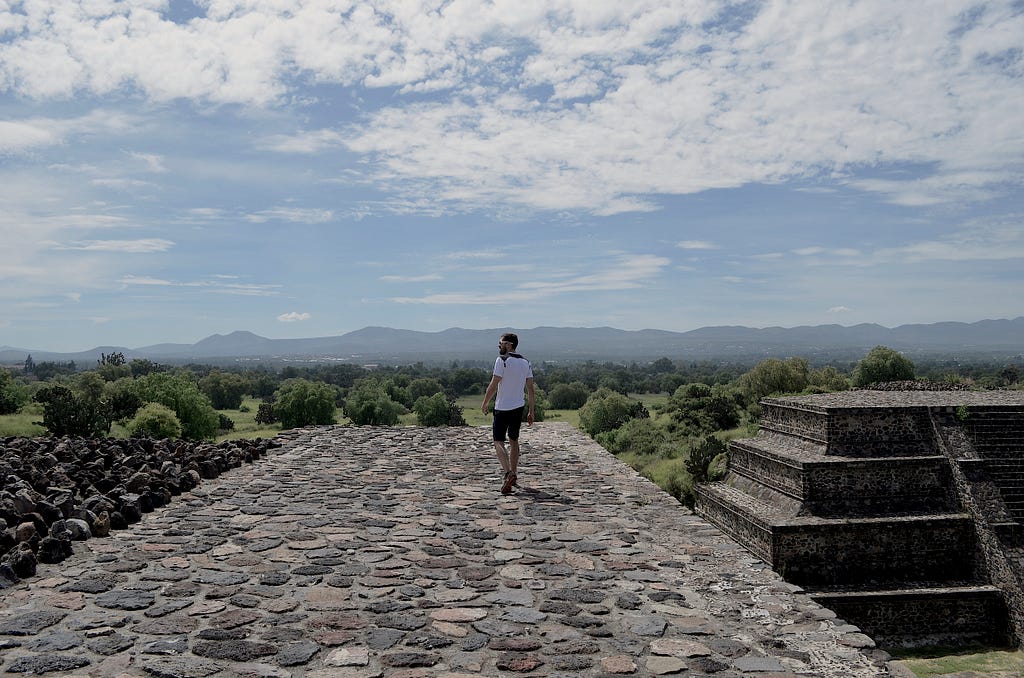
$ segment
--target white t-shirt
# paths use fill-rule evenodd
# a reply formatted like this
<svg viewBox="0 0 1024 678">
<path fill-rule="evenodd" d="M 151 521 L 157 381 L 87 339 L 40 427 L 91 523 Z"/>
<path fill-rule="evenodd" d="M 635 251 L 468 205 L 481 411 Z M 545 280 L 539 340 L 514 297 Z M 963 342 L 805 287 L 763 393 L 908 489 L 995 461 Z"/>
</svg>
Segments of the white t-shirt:
<svg viewBox="0 0 1024 678">
<path fill-rule="evenodd" d="M 524 391 L 527 378 L 533 378 L 532 367 L 529 361 L 524 358 L 509 355 L 504 359 L 499 356 L 496 360 L 492 374 L 501 377 L 497 390 L 494 409 L 503 411 L 516 409 L 525 405 Z"/>
</svg>

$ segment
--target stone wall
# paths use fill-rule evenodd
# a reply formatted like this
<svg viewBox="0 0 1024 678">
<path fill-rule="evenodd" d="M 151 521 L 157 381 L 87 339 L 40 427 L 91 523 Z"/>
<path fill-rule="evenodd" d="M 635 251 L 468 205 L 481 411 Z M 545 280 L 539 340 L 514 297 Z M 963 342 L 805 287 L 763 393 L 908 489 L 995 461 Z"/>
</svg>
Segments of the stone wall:
<svg viewBox="0 0 1024 678">
<path fill-rule="evenodd" d="M 971 521 L 965 517 L 938 517 L 930 518 L 904 517 L 906 518 L 846 520 L 839 524 L 824 520 L 817 524 L 779 525 L 772 527 L 772 562 L 779 564 L 776 569 L 789 581 L 801 585 L 824 586 L 845 586 L 880 585 L 885 583 L 971 581 L 975 579 L 975 537 Z M 950 553 L 961 557 L 951 559 Z"/>
<path fill-rule="evenodd" d="M 803 502 L 803 513 L 810 515 L 876 515 L 882 512 L 916 512 L 948 509 L 955 504 L 949 490 L 949 468 L 945 458 L 939 456 L 879 459 L 872 458 L 838 463 L 825 457 L 814 460 L 795 460 L 785 458 L 759 446 L 756 439 L 734 442 L 730 448 L 729 467 L 732 472 L 756 480 L 769 488 Z"/>
<path fill-rule="evenodd" d="M 952 597 L 908 591 L 851 597 L 840 594 L 814 596 L 817 601 L 831 609 L 844 619 L 856 619 L 857 625 L 880 645 L 910 647 L 923 644 L 920 639 L 924 636 L 927 644 L 953 645 L 976 644 L 999 646 L 1013 643 L 1007 634 L 1006 609 L 998 589 L 979 587 L 973 592 Z"/>
<path fill-rule="evenodd" d="M 697 510 L 818 600 L 886 645 L 1024 642 L 1024 392 L 855 391 L 764 400 L 760 431 L 755 438 L 730 443 L 730 467 L 726 482 L 699 486 Z"/>
<path fill-rule="evenodd" d="M 931 431 L 927 407 L 894 408 L 862 407 L 830 408 L 799 408 L 775 399 L 765 399 L 760 426 L 766 430 L 776 431 L 821 443 L 825 454 L 852 457 L 880 457 L 925 455 L 932 454 Z"/>
</svg>

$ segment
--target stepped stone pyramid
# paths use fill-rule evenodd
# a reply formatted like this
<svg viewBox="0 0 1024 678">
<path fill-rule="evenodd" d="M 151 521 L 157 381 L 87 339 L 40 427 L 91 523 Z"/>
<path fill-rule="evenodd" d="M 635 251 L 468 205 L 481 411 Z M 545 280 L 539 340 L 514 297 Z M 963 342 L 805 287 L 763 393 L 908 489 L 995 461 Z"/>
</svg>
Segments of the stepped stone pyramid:
<svg viewBox="0 0 1024 678">
<path fill-rule="evenodd" d="M 731 442 L 726 480 L 698 486 L 697 512 L 772 566 L 779 573 L 886 647 L 977 643 L 1014 646 L 1024 639 L 1024 542 L 1024 391 L 861 391 L 765 399 L 757 437 Z"/>
</svg>

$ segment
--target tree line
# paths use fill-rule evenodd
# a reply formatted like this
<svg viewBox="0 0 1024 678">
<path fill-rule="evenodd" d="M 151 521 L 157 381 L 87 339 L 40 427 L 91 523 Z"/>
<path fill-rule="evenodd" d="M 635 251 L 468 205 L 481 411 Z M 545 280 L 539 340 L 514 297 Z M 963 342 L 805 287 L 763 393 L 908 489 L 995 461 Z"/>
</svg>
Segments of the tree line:
<svg viewBox="0 0 1024 678">
<path fill-rule="evenodd" d="M 482 393 L 490 377 L 489 368 L 469 365 L 428 366 L 421 364 L 369 367 L 350 364 L 312 364 L 272 370 L 264 367 L 226 369 L 197 363 L 174 368 L 145 359 L 126 360 L 122 353 L 102 354 L 94 367 L 84 370 L 73 363 L 35 362 L 29 355 L 20 369 L 0 369 L 0 415 L 16 412 L 32 401 L 43 404 L 43 426 L 53 435 L 106 435 L 115 421 L 124 425 L 131 434 L 204 439 L 231 428 L 233 422 L 218 411 L 239 409 L 247 396 L 260 400 L 257 422 L 286 428 L 334 422 L 337 409 L 355 424 L 387 425 L 397 423 L 401 415 L 412 412 L 422 425 L 457 425 L 465 422 L 456 402 L 457 397 Z M 664 357 L 649 363 L 628 365 L 590 361 L 573 364 L 537 363 L 534 371 L 539 394 L 538 421 L 546 410 L 580 410 L 580 426 L 613 451 L 644 450 L 676 444 L 679 437 L 701 435 L 728 430 L 757 419 L 759 399 L 771 394 L 837 391 L 882 380 L 911 379 L 922 376 L 984 387 L 1012 387 L 1020 382 L 1020 365 L 939 362 L 917 367 L 901 353 L 878 346 L 854 365 L 811 368 L 805 358 L 767 359 L 749 367 L 737 364 L 674 361 Z M 655 414 L 658 425 L 630 422 L 650 419 L 628 394 L 665 393 L 668 397 Z"/>
</svg>

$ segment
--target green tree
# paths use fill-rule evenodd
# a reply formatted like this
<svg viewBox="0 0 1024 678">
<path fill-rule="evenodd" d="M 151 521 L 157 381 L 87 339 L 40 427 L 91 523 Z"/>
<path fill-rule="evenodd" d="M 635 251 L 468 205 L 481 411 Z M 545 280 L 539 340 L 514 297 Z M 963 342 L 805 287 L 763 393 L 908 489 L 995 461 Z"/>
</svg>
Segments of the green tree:
<svg viewBox="0 0 1024 678">
<path fill-rule="evenodd" d="M 443 393 L 444 389 L 440 381 L 434 378 L 419 378 L 411 381 L 407 388 L 410 397 L 414 404 L 422 397 Z"/>
<path fill-rule="evenodd" d="M 583 407 L 579 411 L 580 428 L 593 437 L 602 432 L 611 431 L 618 428 L 633 418 L 649 416 L 641 403 L 630 399 L 626 396 L 606 388 L 600 388 L 590 395 Z"/>
<path fill-rule="evenodd" d="M 132 377 L 138 377 L 157 372 L 166 371 L 165 367 L 159 364 L 146 359 L 134 359 L 128 364 Z"/>
<path fill-rule="evenodd" d="M 854 386 L 860 387 L 879 382 L 913 380 L 915 376 L 913 362 L 895 350 L 884 346 L 876 346 L 857 364 L 853 371 L 852 382 Z"/>
<path fill-rule="evenodd" d="M 116 421 L 131 419 L 144 404 L 141 398 L 136 391 L 134 381 L 131 377 L 125 377 L 105 385 L 103 398 L 107 405 L 111 420 Z"/>
<path fill-rule="evenodd" d="M 321 382 L 315 382 L 301 378 L 294 378 L 285 381 L 275 394 L 274 414 L 280 419 L 283 428 L 293 428 L 311 425 L 323 425 L 335 423 L 334 417 L 336 406 L 337 390 L 331 385 Z"/>
<path fill-rule="evenodd" d="M 800 393 L 807 388 L 809 381 L 809 372 L 807 360 L 803 358 L 794 357 L 783 360 L 775 358 L 771 358 L 760 362 L 740 378 L 740 384 L 748 396 L 750 402 L 755 403 L 764 397 L 771 395 Z"/>
<path fill-rule="evenodd" d="M 259 424 L 270 425 L 280 421 L 274 410 L 274 403 L 267 401 L 262 401 L 259 406 L 257 413 L 255 416 L 255 422 Z"/>
<path fill-rule="evenodd" d="M 127 427 L 132 436 L 139 437 L 166 438 L 180 438 L 182 431 L 182 424 L 172 409 L 158 403 L 150 402 L 139 409 L 132 420 L 128 423 Z"/>
<path fill-rule="evenodd" d="M 850 389 L 850 380 L 840 372 L 834 366 L 827 366 L 820 369 L 812 370 L 809 375 L 809 386 L 816 387 L 817 390 L 828 392 L 842 391 Z"/>
<path fill-rule="evenodd" d="M 709 470 L 711 463 L 717 456 L 726 452 L 727 445 L 713 436 L 706 436 L 699 446 L 691 450 L 685 462 L 685 468 L 695 482 L 706 482 L 709 478 Z"/>
<path fill-rule="evenodd" d="M 250 391 L 250 383 L 242 376 L 236 373 L 214 370 L 199 380 L 199 388 L 210 400 L 214 408 L 218 410 L 231 409 L 238 409 L 241 405 L 245 395 Z"/>
<path fill-rule="evenodd" d="M 398 423 L 403 407 L 391 398 L 381 383 L 374 379 L 364 379 L 356 382 L 345 398 L 344 411 L 345 415 L 356 425 L 393 425 Z"/>
<path fill-rule="evenodd" d="M 97 360 L 97 366 L 109 365 L 114 366 L 121 366 L 126 364 L 126 360 L 123 352 L 113 352 L 110 354 L 101 353 L 101 358 Z"/>
<path fill-rule="evenodd" d="M 678 387 L 662 409 L 682 431 L 685 435 L 701 435 L 734 428 L 740 421 L 740 416 L 735 399 L 716 392 L 712 387 L 702 383 L 694 383 Z"/>
<path fill-rule="evenodd" d="M 490 378 L 489 373 L 483 369 L 463 368 L 456 368 L 446 375 L 448 390 L 457 395 L 469 395 L 482 394 Z"/>
<path fill-rule="evenodd" d="M 51 435 L 58 436 L 68 435 L 92 437 L 105 435 L 110 429 L 110 418 L 99 400 L 92 400 L 86 396 L 78 395 L 65 385 L 56 384 L 40 389 L 33 398 L 44 405 L 44 416 L 42 424 Z"/>
<path fill-rule="evenodd" d="M 432 395 L 419 397 L 414 404 L 413 409 L 416 415 L 418 423 L 422 426 L 462 426 L 467 425 L 463 416 L 463 409 L 457 405 L 454 399 L 442 393 L 436 393 Z"/>
<path fill-rule="evenodd" d="M 0 367 L 0 415 L 16 413 L 19 409 L 29 401 L 29 395 L 25 386 L 15 379 L 9 370 Z"/>
<path fill-rule="evenodd" d="M 9 370 L 0 368 L 0 415 L 11 415 L 21 409 L 29 400 L 29 390 L 21 383 L 16 380 Z"/>
<path fill-rule="evenodd" d="M 210 402 L 186 372 L 157 372 L 145 375 L 135 380 L 135 391 L 142 401 L 159 403 L 171 409 L 182 423 L 182 436 L 189 439 L 212 439 L 217 433 L 219 422 L 218 414 Z"/>
<path fill-rule="evenodd" d="M 613 430 L 600 433 L 594 439 L 609 451 L 616 455 L 631 454 L 643 457 L 648 456 L 655 456 L 669 458 L 674 456 L 675 448 L 667 431 L 649 418 L 634 418 L 628 420 L 621 426 Z"/>
<path fill-rule="evenodd" d="M 35 376 L 41 381 L 47 381 L 52 379 L 57 376 L 74 374 L 77 370 L 75 361 L 61 362 L 44 361 L 35 364 L 34 371 Z"/>
<path fill-rule="evenodd" d="M 586 402 L 591 392 L 589 388 L 583 382 L 577 381 L 569 383 L 559 383 L 551 387 L 548 397 L 548 402 L 551 408 L 557 410 L 576 410 L 582 407 Z"/>
</svg>

